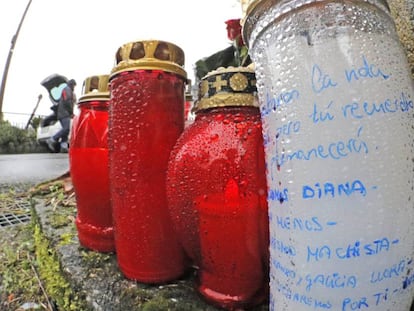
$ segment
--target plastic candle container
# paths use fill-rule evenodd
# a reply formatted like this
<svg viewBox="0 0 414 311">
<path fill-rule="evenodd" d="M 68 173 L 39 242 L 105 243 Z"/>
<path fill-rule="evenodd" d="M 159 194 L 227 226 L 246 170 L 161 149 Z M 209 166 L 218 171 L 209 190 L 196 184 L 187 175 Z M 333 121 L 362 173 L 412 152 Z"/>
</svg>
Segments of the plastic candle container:
<svg viewBox="0 0 414 311">
<path fill-rule="evenodd" d="M 247 7 L 243 28 L 244 37 L 255 65 L 265 147 L 270 218 L 270 265 L 270 310 L 296 310 L 294 311 L 323 309 L 338 310 L 409 310 L 414 294 L 414 222 L 413 203 L 414 141 L 413 106 L 414 92 L 408 64 L 386 2 L 381 0 L 359 1 L 284 1 L 253 1 Z"/>
<path fill-rule="evenodd" d="M 200 83 L 199 98 L 195 105 L 195 121 L 186 128 L 172 151 L 167 176 L 167 190 L 170 213 L 181 242 L 194 266 L 198 267 L 197 285 L 200 293 L 212 304 L 229 309 L 249 307 L 259 304 L 266 300 L 268 292 L 268 224 L 266 194 L 266 184 L 263 143 L 259 110 L 255 95 L 255 77 L 252 69 L 244 67 L 230 68 L 210 72 Z"/>
<path fill-rule="evenodd" d="M 76 225 L 80 244 L 89 249 L 102 252 L 111 252 L 115 250 L 113 231 L 112 212 L 110 198 L 107 136 L 108 130 L 108 108 L 109 104 L 108 75 L 87 77 L 83 85 L 83 93 L 78 102 L 79 115 L 75 117 L 71 133 L 69 154 L 70 164 L 70 172 L 75 192 L 77 207 Z"/>
<path fill-rule="evenodd" d="M 179 47 L 171 43 L 162 41 L 140 41 L 125 44 L 119 48 L 116 54 L 116 64 L 110 76 L 111 102 L 109 118 L 109 149 L 111 192 L 114 220 L 116 249 L 119 268 L 127 278 L 146 283 L 160 283 L 169 281 L 181 276 L 186 267 L 184 253 L 178 242 L 169 217 L 165 187 L 167 166 L 170 152 L 184 128 L 184 94 L 186 82 L 186 73 L 183 68 L 184 64 L 184 53 Z"/>
</svg>

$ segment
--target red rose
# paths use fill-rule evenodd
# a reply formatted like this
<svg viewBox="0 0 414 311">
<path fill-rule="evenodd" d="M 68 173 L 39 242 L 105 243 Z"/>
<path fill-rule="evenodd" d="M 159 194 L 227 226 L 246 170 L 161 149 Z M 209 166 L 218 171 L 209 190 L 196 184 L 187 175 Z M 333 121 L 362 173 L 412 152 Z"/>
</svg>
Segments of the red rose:
<svg viewBox="0 0 414 311">
<path fill-rule="evenodd" d="M 242 28 L 240 23 L 240 19 L 230 19 L 225 22 L 227 26 L 227 35 L 230 41 L 236 41 L 238 46 L 243 46 L 244 44 L 241 34 L 241 30 Z"/>
</svg>

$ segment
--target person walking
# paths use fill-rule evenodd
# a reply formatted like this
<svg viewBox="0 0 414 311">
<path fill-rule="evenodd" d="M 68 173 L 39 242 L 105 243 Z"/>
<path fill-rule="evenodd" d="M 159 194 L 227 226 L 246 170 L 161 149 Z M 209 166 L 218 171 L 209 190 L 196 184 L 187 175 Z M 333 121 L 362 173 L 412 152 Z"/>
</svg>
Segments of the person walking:
<svg viewBox="0 0 414 311">
<path fill-rule="evenodd" d="M 46 142 L 50 150 L 56 152 L 58 144 L 60 144 L 60 152 L 67 153 L 69 148 L 68 141 L 70 130 L 70 126 L 73 115 L 73 111 L 74 105 L 76 98 L 74 91 L 76 85 L 76 81 L 74 79 L 70 79 L 67 83 L 67 86 L 62 90 L 62 94 L 58 105 L 56 114 L 62 128 L 54 135 L 50 138 L 46 140 Z"/>
</svg>

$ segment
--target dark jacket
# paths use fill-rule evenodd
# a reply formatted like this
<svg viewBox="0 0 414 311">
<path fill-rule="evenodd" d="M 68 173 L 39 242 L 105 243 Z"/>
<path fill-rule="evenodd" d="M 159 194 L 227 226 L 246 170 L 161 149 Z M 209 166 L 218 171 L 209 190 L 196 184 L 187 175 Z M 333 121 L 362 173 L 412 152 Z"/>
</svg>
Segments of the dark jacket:
<svg viewBox="0 0 414 311">
<path fill-rule="evenodd" d="M 73 110 L 75 99 L 74 93 L 72 88 L 68 85 L 62 90 L 62 94 L 57 108 L 57 119 L 60 120 L 64 118 L 71 117 L 72 117 L 73 113 Z"/>
</svg>

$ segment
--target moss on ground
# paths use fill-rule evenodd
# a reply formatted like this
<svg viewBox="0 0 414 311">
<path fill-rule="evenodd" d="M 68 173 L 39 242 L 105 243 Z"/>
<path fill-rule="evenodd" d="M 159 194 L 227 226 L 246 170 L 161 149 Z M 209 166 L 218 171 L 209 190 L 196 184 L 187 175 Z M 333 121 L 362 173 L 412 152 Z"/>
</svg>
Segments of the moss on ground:
<svg viewBox="0 0 414 311">
<path fill-rule="evenodd" d="M 2 247 L 0 254 L 0 310 L 17 310 L 20 306 L 26 302 L 31 302 L 37 305 L 47 305 L 47 300 L 41 289 L 40 285 L 41 281 L 37 278 L 36 269 L 36 262 L 34 256 L 34 250 L 32 240 L 31 231 L 29 226 L 20 226 L 15 228 L 8 228 L 6 233 L 4 229 L 1 233 L 0 243 Z"/>
<path fill-rule="evenodd" d="M 60 310 L 70 311 L 87 310 L 88 309 L 83 300 L 73 290 L 63 274 L 58 257 L 55 250 L 51 246 L 48 240 L 43 233 L 38 219 L 33 211 L 33 235 L 36 257 L 41 278 L 45 281 L 45 288 L 49 296 L 53 299 Z"/>
<path fill-rule="evenodd" d="M 5 227 L 0 230 L 0 243 L 1 247 L 0 256 L 0 310 L 19 310 L 22 305 L 27 304 L 44 309 L 50 304 L 49 298 L 43 290 L 43 283 L 38 274 L 38 268 L 35 256 L 31 224 L 29 222 L 18 225 Z M 0 190 L 0 214 L 5 213 L 12 213 L 16 215 L 29 213 L 29 208 L 26 210 L 16 203 L 25 201 L 29 207 L 25 190 L 26 186 L 18 187 L 19 189 L 12 187 L 2 187 Z"/>
</svg>

